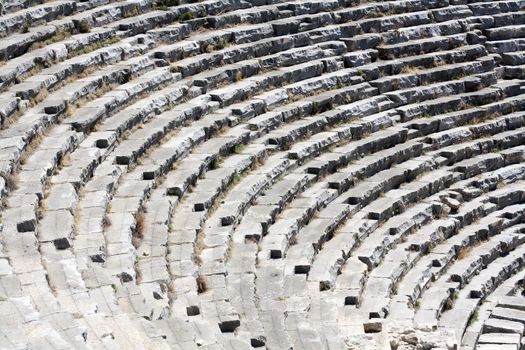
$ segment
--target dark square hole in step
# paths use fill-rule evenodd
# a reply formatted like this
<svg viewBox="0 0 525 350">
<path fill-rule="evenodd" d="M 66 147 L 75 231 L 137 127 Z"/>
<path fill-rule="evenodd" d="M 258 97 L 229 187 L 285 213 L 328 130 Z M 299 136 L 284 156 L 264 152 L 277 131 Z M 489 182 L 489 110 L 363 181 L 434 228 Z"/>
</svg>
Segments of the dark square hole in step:
<svg viewBox="0 0 525 350">
<path fill-rule="evenodd" d="M 200 310 L 198 306 L 194 305 L 186 308 L 187 314 L 189 316 L 196 316 L 200 314 Z"/>
<path fill-rule="evenodd" d="M 219 323 L 219 327 L 222 333 L 232 333 L 234 332 L 236 328 L 240 326 L 240 320 L 233 320 L 229 321 L 226 321 Z"/>
<path fill-rule="evenodd" d="M 378 312 L 370 312 L 369 315 L 369 319 L 380 318 L 380 316 Z"/>
<path fill-rule="evenodd" d="M 310 265 L 296 265 L 295 268 L 295 274 L 306 274 L 308 273 L 310 269 Z"/>
<path fill-rule="evenodd" d="M 55 104 L 52 103 L 44 107 L 44 113 L 47 114 L 56 114 L 64 110 L 66 107 L 64 103 L 61 103 Z"/>
<path fill-rule="evenodd" d="M 109 143 L 107 139 L 98 139 L 95 144 L 97 148 L 104 149 L 109 147 Z"/>
<path fill-rule="evenodd" d="M 282 251 L 278 249 L 272 249 L 270 252 L 270 258 L 273 259 L 281 259 L 282 257 Z"/>
<path fill-rule="evenodd" d="M 153 171 L 144 171 L 143 174 L 143 179 L 146 180 L 154 180 L 155 178 L 155 172 Z"/>
<path fill-rule="evenodd" d="M 67 238 L 58 238 L 60 239 L 56 239 L 53 241 L 54 245 L 57 250 L 64 250 L 70 248 L 70 244 Z"/>
<path fill-rule="evenodd" d="M 221 225 L 224 226 L 229 226 L 233 224 L 235 220 L 235 217 L 233 215 L 229 215 L 221 218 Z"/>
<path fill-rule="evenodd" d="M 194 206 L 194 211 L 196 212 L 200 212 L 205 211 L 205 204 L 203 203 L 195 203 Z"/>
<path fill-rule="evenodd" d="M 360 198 L 354 197 L 350 197 L 346 200 L 347 204 L 355 205 L 359 204 L 360 200 Z"/>
<path fill-rule="evenodd" d="M 117 156 L 116 159 L 116 163 L 119 165 L 128 165 L 130 162 L 130 157 L 126 156 Z"/>
<path fill-rule="evenodd" d="M 265 346 L 265 338 L 263 337 L 259 337 L 257 338 L 251 338 L 250 342 L 252 347 L 255 348 L 257 348 Z"/>
<path fill-rule="evenodd" d="M 358 298 L 355 296 L 346 296 L 345 299 L 345 305 L 357 305 L 358 303 Z"/>
<path fill-rule="evenodd" d="M 484 293 L 480 290 L 471 290 L 470 293 L 470 298 L 475 299 L 481 299 L 484 295 Z"/>
</svg>

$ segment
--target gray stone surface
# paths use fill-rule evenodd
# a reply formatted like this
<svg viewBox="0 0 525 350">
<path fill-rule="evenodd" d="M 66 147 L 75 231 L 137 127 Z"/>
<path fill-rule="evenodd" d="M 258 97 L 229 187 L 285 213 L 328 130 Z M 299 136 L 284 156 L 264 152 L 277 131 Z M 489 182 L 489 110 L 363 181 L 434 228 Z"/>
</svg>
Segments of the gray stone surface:
<svg viewBox="0 0 525 350">
<path fill-rule="evenodd" d="M 0 85 L 0 314 L 9 315 L 0 325 L 0 348 L 271 349 L 456 349 L 518 349 L 523 333 L 523 238 L 524 82 L 524 5 L 519 1 L 404 1 L 375 3 L 350 0 L 269 1 L 265 0 L 154 3 L 142 0 L 36 1 L 16 0 L 1 4 Z"/>
</svg>

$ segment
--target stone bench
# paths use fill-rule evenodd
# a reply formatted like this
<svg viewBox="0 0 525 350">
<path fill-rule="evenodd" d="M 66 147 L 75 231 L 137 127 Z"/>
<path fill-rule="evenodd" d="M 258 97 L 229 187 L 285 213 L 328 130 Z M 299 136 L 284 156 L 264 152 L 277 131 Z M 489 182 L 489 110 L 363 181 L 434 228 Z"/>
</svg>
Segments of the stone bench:
<svg viewBox="0 0 525 350">
<path fill-rule="evenodd" d="M 358 4 L 354 0 L 290 2 L 210 0 L 162 8 L 135 1 L 108 4 L 105 0 L 94 0 L 76 5 L 75 15 L 39 27 L 6 38 L 5 48 L 17 50 L 36 38 L 45 39 L 62 28 L 74 34 L 85 19 L 92 30 L 20 55 L 0 68 L 3 132 L 0 193 L 4 199 L 0 291 L 18 290 L 1 305 L 25 305 L 18 313 L 34 315 L 30 323 L 18 319 L 17 344 L 32 347 L 45 339 L 59 347 L 139 347 L 310 348 L 368 346 L 376 339 L 390 338 L 391 325 L 415 328 L 418 339 L 455 330 L 458 343 L 474 348 L 478 333 L 520 330 L 514 323 L 491 325 L 492 304 L 479 302 L 523 262 L 514 253 L 521 250 L 523 130 L 521 79 L 520 50 L 487 55 L 485 50 L 500 39 L 505 27 L 522 25 L 521 4 L 515 1 L 486 2 L 434 0 L 426 4 L 413 0 Z M 11 270 L 21 282 L 2 282 Z M 66 105 L 65 100 L 78 103 L 76 111 Z M 10 321 L 1 331 L 13 334 Z M 504 291 L 520 291 L 515 283 Z M 444 51 L 432 52 L 427 48 L 442 47 Z M 492 346 L 483 339 L 478 346 Z"/>
<path fill-rule="evenodd" d="M 409 26 L 405 28 L 400 28 L 396 30 L 390 30 L 381 33 L 384 43 L 391 45 L 412 40 L 422 39 L 422 37 L 427 38 L 431 36 L 431 33 L 436 33 L 442 36 L 457 34 L 464 32 L 463 28 L 458 20 L 448 20 L 441 22 L 436 22 L 419 25 Z"/>
<path fill-rule="evenodd" d="M 469 299 L 465 300 L 459 300 L 454 304 L 454 308 L 444 313 L 439 320 L 439 327 L 453 329 L 455 333 L 456 339 L 461 339 L 468 324 L 469 320 L 473 315 L 478 304 L 476 300 Z"/>
<path fill-rule="evenodd" d="M 340 274 L 337 279 L 336 290 L 345 293 L 344 305 L 359 305 L 361 298 L 361 291 L 367 277 L 367 269 L 366 265 L 355 259 L 353 259 L 348 261 L 343 267 Z"/>
<path fill-rule="evenodd" d="M 409 105 L 396 108 L 401 114 L 405 122 L 413 119 L 418 116 L 424 115 L 436 115 L 448 112 L 453 109 L 461 108 L 461 105 L 468 104 L 466 105 L 474 104 L 479 106 L 483 104 L 488 113 L 493 113 L 497 110 L 506 114 L 512 112 L 512 107 L 509 105 L 513 105 L 520 109 L 518 100 L 516 96 L 503 99 L 503 91 L 496 89 L 482 89 L 476 92 L 468 92 L 459 94 L 458 97 L 442 97 L 416 105 Z M 493 99 L 502 100 L 497 102 Z"/>
<path fill-rule="evenodd" d="M 180 136 L 179 144 L 175 146 L 181 150 L 176 153 L 184 154 L 194 145 L 202 142 L 205 138 L 205 132 L 203 128 L 195 127 L 184 128 L 180 130 L 175 130 L 183 123 L 188 121 L 181 118 L 180 122 L 173 122 L 173 119 L 163 118 L 158 118 L 151 122 L 148 129 L 144 129 L 138 130 L 130 135 L 117 146 L 113 153 L 117 164 L 132 164 L 148 150 L 169 133 L 173 131 L 177 131 Z"/>
<path fill-rule="evenodd" d="M 340 110 L 334 113 L 334 110 L 319 114 L 322 116 L 328 116 L 326 121 L 330 124 L 340 122 L 349 116 L 350 111 L 345 108 L 344 103 L 354 99 L 362 99 L 372 95 L 376 92 L 370 88 L 368 84 L 359 84 L 343 88 L 337 89 L 307 97 L 296 102 L 292 102 L 250 119 L 247 126 L 252 130 L 259 130 L 267 132 L 278 127 L 281 123 L 293 120 L 302 115 L 303 117 L 322 112 L 326 106 L 330 105 L 334 107 L 342 105 Z"/>
<path fill-rule="evenodd" d="M 316 220 L 312 221 L 306 226 L 301 229 L 297 235 L 298 246 L 304 245 L 301 250 L 308 249 L 308 245 L 310 245 L 313 253 L 320 250 L 324 242 L 332 236 L 335 229 L 338 226 L 342 223 L 352 210 L 352 207 L 348 205 L 335 203 L 331 203 L 323 210 L 319 212 Z M 293 255 L 299 251 L 294 245 L 290 247 L 288 254 L 297 258 L 301 255 Z M 295 268 L 295 273 L 300 273 L 297 265 L 296 263 Z M 304 266 L 309 265 L 310 263 L 301 265 Z"/>
<path fill-rule="evenodd" d="M 512 245 L 507 245 L 504 240 L 508 237 L 498 235 L 498 237 L 492 239 L 487 243 L 473 249 L 467 258 L 454 264 L 452 268 L 447 272 L 452 280 L 460 283 L 461 287 L 469 282 L 480 270 L 487 266 L 497 257 L 499 257 L 500 251 L 505 249 L 508 247 L 512 250 Z M 467 233 L 478 225 L 474 225 L 473 227 L 469 226 Z M 473 238 L 476 242 L 480 238 Z M 471 236 L 466 238 L 472 240 Z M 492 232 L 490 235 L 494 235 Z"/>
<path fill-rule="evenodd" d="M 485 118 L 487 112 L 481 108 L 473 108 L 457 112 L 453 112 L 442 114 L 428 118 L 425 120 L 417 120 L 410 124 L 410 126 L 418 130 L 425 135 L 431 134 L 440 131 L 446 130 L 460 125 L 464 125 L 474 118 L 479 119 Z M 519 125 L 520 121 L 513 117 L 508 117 L 504 115 L 495 122 L 488 122 L 479 126 L 472 126 L 471 131 L 478 137 L 482 137 L 484 133 L 491 132 L 497 133 L 503 130 L 498 130 L 497 128 L 506 128 L 508 125 L 501 125 L 501 123 L 508 124 L 512 127 Z M 496 127 L 495 131 L 491 131 L 492 124 Z"/>
<path fill-rule="evenodd" d="M 137 208 L 136 206 L 135 208 Z M 138 205 L 138 204 L 137 203 L 137 205 Z M 132 210 L 133 210 L 133 209 L 132 208 Z"/>
<path fill-rule="evenodd" d="M 518 1 L 503 1 L 500 3 L 491 3 L 493 4 L 481 3 L 469 4 L 469 8 L 472 10 L 473 14 L 477 16 L 482 15 L 486 15 L 497 14 L 503 12 L 513 12 L 517 11 L 522 8 L 522 4 Z"/>
<path fill-rule="evenodd" d="M 109 26 L 119 31 L 125 32 L 129 35 L 135 35 L 145 33 L 149 30 L 164 25 L 172 23 L 176 19 L 176 15 L 172 12 L 168 11 L 153 10 L 142 14 L 138 14 L 129 18 L 124 18 L 118 21 L 112 22 Z"/>
<path fill-rule="evenodd" d="M 494 20 L 494 26 L 506 26 L 511 25 L 524 24 L 525 19 L 520 11 L 513 11 L 509 12 L 505 12 L 500 14 L 492 14 L 491 16 Z"/>
<path fill-rule="evenodd" d="M 502 53 L 522 51 L 524 50 L 525 41 L 521 38 L 514 38 L 514 39 L 491 41 L 487 42 L 487 48 L 489 52 L 496 53 Z"/>
<path fill-rule="evenodd" d="M 505 349 L 517 349 L 521 343 L 521 339 L 519 334 L 490 333 L 489 333 L 487 334 L 482 334 L 479 338 L 477 344 L 476 349 L 488 349 L 492 348 Z"/>
<path fill-rule="evenodd" d="M 381 192 L 386 192 L 398 186 L 405 181 L 407 174 L 407 170 L 398 168 L 399 169 L 388 169 L 377 173 L 377 174 L 370 177 L 361 182 L 356 186 L 352 188 L 345 194 L 346 200 L 349 204 L 355 205 L 364 206 L 379 196 Z"/>
<path fill-rule="evenodd" d="M 518 51 L 516 52 L 505 52 L 501 53 L 502 61 L 505 65 L 514 66 L 518 66 L 520 67 L 516 67 L 519 71 L 525 63 L 525 59 L 524 56 L 525 56 L 522 51 Z M 512 71 L 509 67 L 508 71 L 512 73 Z"/>
<path fill-rule="evenodd" d="M 279 5 L 264 5 L 255 7 L 243 9 L 233 12 L 229 12 L 222 14 L 218 14 L 214 16 L 210 16 L 208 20 L 213 28 L 220 28 L 224 27 L 228 24 L 241 24 L 246 22 L 253 24 L 272 21 L 278 19 L 282 16 L 286 16 L 283 14 L 279 14 Z M 292 16 L 293 14 L 288 15 Z"/>
<path fill-rule="evenodd" d="M 357 150 L 358 154 L 366 155 L 370 152 L 372 154 L 356 161 L 344 169 L 344 172 L 339 172 L 329 177 L 329 187 L 343 191 L 347 189 L 353 178 L 358 179 L 369 177 L 380 171 L 384 170 L 397 163 L 401 163 L 420 154 L 420 144 L 410 142 L 406 144 L 399 144 L 396 148 L 381 150 L 371 148 L 371 152 L 363 148 L 360 152 L 358 147 Z M 362 141 L 373 141 L 367 138 Z M 358 158 L 357 157 L 347 157 L 350 159 Z M 361 143 L 357 140 L 356 144 Z M 388 143 L 386 143 L 387 148 Z"/>
<path fill-rule="evenodd" d="M 521 336 L 523 335 L 523 325 L 518 322 L 508 321 L 506 320 L 490 319 L 485 322 L 483 328 L 483 332 L 489 334 L 498 332 L 503 333 L 517 334 Z"/>
<path fill-rule="evenodd" d="M 497 288 L 499 289 L 503 287 L 503 290 L 501 290 L 502 295 L 498 300 L 498 306 L 505 308 L 523 311 L 523 305 L 519 297 L 520 296 L 511 296 L 513 290 L 516 291 L 519 287 L 517 281 L 522 277 L 521 274 L 517 274 L 507 280 L 503 283 Z M 511 289 L 509 292 L 509 288 Z M 507 293 L 507 295 L 504 294 Z"/>
<path fill-rule="evenodd" d="M 413 293 L 412 291 L 414 287 L 413 287 L 409 290 L 410 289 L 406 289 L 406 293 L 410 293 L 409 295 L 413 295 L 412 292 Z M 411 243 L 412 245 L 414 241 L 412 240 L 416 237 L 412 235 L 411 234 L 410 242 L 413 242 Z M 427 238 L 429 235 L 425 233 L 421 236 L 424 237 L 426 238 L 424 239 L 429 239 Z M 427 266 L 432 266 L 432 264 L 428 263 L 431 264 Z M 362 248 L 359 249 L 363 249 L 363 246 Z M 427 280 L 428 282 L 428 277 Z M 432 254 L 434 254 L 433 252 Z M 404 288 L 403 290 L 405 290 Z M 421 288 L 420 289 L 421 291 Z"/>
<path fill-rule="evenodd" d="M 263 91 L 273 84 L 281 84 L 289 82 L 294 82 L 308 79 L 312 77 L 319 76 L 323 73 L 323 67 L 320 62 L 315 61 L 298 65 L 297 66 L 289 67 L 285 70 L 267 73 L 261 76 L 257 76 L 246 80 L 243 80 L 228 87 L 216 90 L 211 93 L 212 99 L 221 103 L 222 107 L 227 106 L 235 102 L 245 99 L 252 94 L 259 93 Z"/>
<path fill-rule="evenodd" d="M 110 35 L 115 35 L 115 31 L 111 29 L 95 29 L 93 33 L 83 34 L 79 34 L 66 41 L 61 42 L 27 52 L 31 47 L 36 46 L 41 42 L 52 39 L 56 35 L 60 35 L 57 27 L 50 25 L 45 25 L 33 28 L 27 33 L 16 34 L 9 37 L 0 47 L 1 56 L 4 60 L 13 59 L 25 63 L 26 68 L 31 65 L 37 65 L 40 60 L 51 63 L 53 56 L 57 57 L 61 60 L 65 59 L 69 55 L 76 53 L 98 40 L 106 40 Z M 15 60 L 10 60 L 3 69 L 2 80 L 13 84 L 13 75 L 20 74 L 21 67 L 15 67 Z"/>
<path fill-rule="evenodd" d="M 99 162 L 98 158 L 103 152 L 112 151 L 112 144 L 118 136 L 115 132 L 109 131 L 104 131 L 98 134 L 92 134 L 92 138 L 87 138 L 82 144 L 80 148 L 77 152 L 73 152 L 73 158 L 78 160 L 78 165 L 85 164 L 85 167 L 79 167 L 75 169 L 70 168 L 66 168 L 66 173 L 60 175 L 58 182 L 66 180 L 79 184 L 84 183 L 92 172 Z M 140 108 L 137 112 L 144 113 Z"/>
<path fill-rule="evenodd" d="M 198 73 L 206 69 L 213 67 L 217 67 L 223 64 L 233 64 L 242 61 L 270 55 L 274 55 L 292 49 L 312 45 L 309 41 L 305 42 L 303 34 L 299 35 L 291 35 L 286 41 L 281 37 L 273 37 L 249 43 L 230 46 L 208 53 L 204 53 L 195 57 L 190 57 L 173 63 L 175 68 L 185 76 L 192 74 Z"/>
<path fill-rule="evenodd" d="M 76 4 L 78 12 L 72 16 L 68 17 L 78 26 L 83 20 L 88 21 L 91 26 L 99 26 L 113 22 L 134 13 L 142 13 L 150 9 L 143 4 L 131 1 L 127 1 L 117 4 L 110 4 L 106 2 L 85 2 Z"/>
<path fill-rule="evenodd" d="M 157 88 L 164 84 L 170 82 L 173 78 L 165 71 L 149 71 L 146 75 L 135 80 L 133 82 L 118 86 L 113 90 L 102 95 L 99 99 L 105 103 L 101 104 L 98 99 L 87 103 L 76 111 L 67 121 L 73 127 L 80 131 L 87 130 L 94 125 L 109 115 L 121 106 L 129 103 L 141 95 Z M 75 101 L 65 101 L 69 104 L 73 104 Z M 51 108 L 51 101 L 46 108 Z M 64 103 L 59 100 L 55 103 Z M 60 95 L 58 90 L 55 94 Z M 102 85 L 107 84 L 105 81 Z"/>
<path fill-rule="evenodd" d="M 492 154 L 488 153 L 490 154 L 486 154 L 468 159 L 455 164 L 454 170 L 464 173 L 466 177 L 471 177 L 478 174 L 497 169 L 502 167 L 504 163 L 503 157 L 498 154 Z"/>
<path fill-rule="evenodd" d="M 484 295 L 489 293 L 498 285 L 511 274 L 512 270 L 523 264 L 522 257 L 520 256 L 521 252 L 521 248 L 518 248 L 514 251 L 510 252 L 508 256 L 494 260 L 491 264 L 489 264 L 483 276 L 478 275 L 469 283 L 468 287 L 471 297 L 481 297 Z"/>
<path fill-rule="evenodd" d="M 318 154 L 321 150 L 332 147 L 348 137 L 350 133 L 349 128 L 345 127 L 340 127 L 332 131 L 319 133 L 313 136 L 306 141 L 300 142 L 293 145 L 288 153 L 289 158 L 301 161 L 309 157 L 312 157 Z"/>
<path fill-rule="evenodd" d="M 377 47 L 380 59 L 392 59 L 397 57 L 410 56 L 427 53 L 438 50 L 446 50 L 455 48 L 462 45 L 466 40 L 466 34 L 458 34 L 449 36 L 441 38 L 437 37 L 426 39 L 421 39 L 410 41 L 406 43 L 379 46 Z"/>
<path fill-rule="evenodd" d="M 487 238 L 487 230 L 484 225 L 488 224 L 490 231 L 489 235 L 494 235 L 494 232 L 499 232 L 496 226 L 492 227 L 494 223 L 501 223 L 501 219 L 497 218 L 486 217 L 481 219 L 480 223 L 472 226 L 468 226 L 457 233 L 446 241 L 433 249 L 431 254 L 435 260 L 438 254 L 444 254 L 450 259 L 449 253 L 451 248 L 454 248 L 449 244 L 458 244 L 462 245 L 465 244 L 470 245 L 486 236 Z M 457 266 L 456 268 L 454 264 L 450 273 L 455 269 L 464 273 L 465 268 Z M 472 257 L 481 263 L 482 263 L 483 259 L 479 260 L 477 256 Z M 439 266 L 445 266 L 441 262 Z M 501 236 L 502 240 L 506 237 L 505 236 Z M 459 250 L 455 249 L 453 251 L 457 252 Z M 471 237 L 463 237 L 466 235 Z M 485 261 L 491 261 L 489 259 Z"/>
<path fill-rule="evenodd" d="M 144 121 L 150 115 L 158 111 L 162 111 L 168 107 L 170 103 L 176 103 L 185 95 L 186 87 L 184 84 L 176 83 L 175 84 L 158 91 L 154 91 L 151 95 L 127 107 L 121 111 L 104 120 L 100 127 L 100 131 L 114 131 L 121 135 L 126 131 L 130 129 L 135 125 Z"/>
<path fill-rule="evenodd" d="M 3 36 L 6 36 L 22 28 L 23 25 L 29 24 L 33 24 L 37 25 L 52 21 L 62 16 L 68 16 L 72 14 L 77 10 L 74 2 L 66 2 L 58 1 L 45 4 L 42 4 L 24 9 L 7 15 L 0 21 L 0 28 L 2 28 Z"/>
<path fill-rule="evenodd" d="M 525 27 L 522 25 L 514 25 L 510 26 L 493 28 L 486 29 L 485 32 L 488 40 L 493 41 L 498 41 L 511 39 L 516 38 L 520 38 L 525 36 Z"/>
</svg>

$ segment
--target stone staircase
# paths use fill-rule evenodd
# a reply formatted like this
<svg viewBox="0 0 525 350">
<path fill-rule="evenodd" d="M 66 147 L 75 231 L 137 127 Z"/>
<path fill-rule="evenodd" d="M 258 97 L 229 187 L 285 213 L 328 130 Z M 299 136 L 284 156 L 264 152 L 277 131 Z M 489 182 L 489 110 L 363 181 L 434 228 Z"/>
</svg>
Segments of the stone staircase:
<svg viewBox="0 0 525 350">
<path fill-rule="evenodd" d="M 0 348 L 5 349 L 448 349 L 522 349 L 525 321 L 523 296 L 525 179 L 525 2 L 519 0 L 406 0 L 381 2 L 360 0 L 123 0 L 44 1 L 4 0 L 0 8 L 0 47 Z"/>
</svg>

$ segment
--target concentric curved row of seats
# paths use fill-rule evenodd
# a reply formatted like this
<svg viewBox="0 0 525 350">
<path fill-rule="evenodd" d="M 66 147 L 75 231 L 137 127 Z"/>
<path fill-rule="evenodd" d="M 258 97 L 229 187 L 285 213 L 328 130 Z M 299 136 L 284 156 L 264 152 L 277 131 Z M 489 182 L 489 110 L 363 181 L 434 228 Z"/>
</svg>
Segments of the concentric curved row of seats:
<svg viewBox="0 0 525 350">
<path fill-rule="evenodd" d="M 399 1 L 319 0 L 167 0 L 3 1 L 0 5 L 0 191 L 2 201 L 0 243 L 0 348 L 11 349 L 372 349 L 522 349 L 525 320 L 523 293 L 525 189 L 525 2 L 518 0 L 403 0 Z"/>
</svg>

